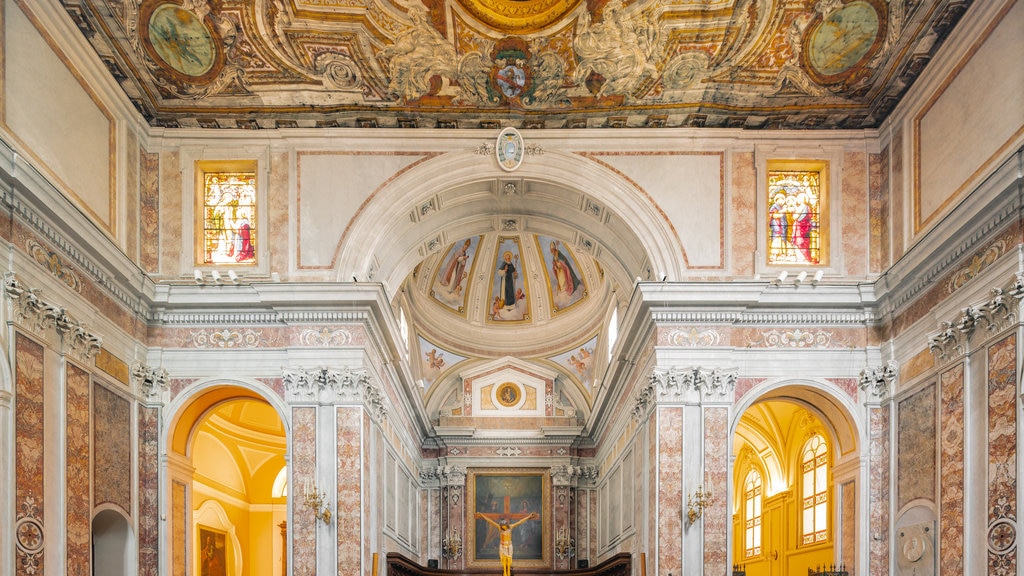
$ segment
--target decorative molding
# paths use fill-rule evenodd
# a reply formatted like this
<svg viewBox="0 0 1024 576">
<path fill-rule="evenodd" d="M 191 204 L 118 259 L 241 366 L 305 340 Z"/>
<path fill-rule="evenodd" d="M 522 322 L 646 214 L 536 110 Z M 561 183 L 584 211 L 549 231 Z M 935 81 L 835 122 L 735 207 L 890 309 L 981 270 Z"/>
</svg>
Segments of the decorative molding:
<svg viewBox="0 0 1024 576">
<path fill-rule="evenodd" d="M 834 339 L 833 334 L 829 331 L 795 329 L 788 330 L 769 330 L 761 333 L 759 339 L 747 341 L 748 347 L 755 346 L 780 349 L 793 348 L 821 348 L 846 347 L 845 343 Z"/>
<path fill-rule="evenodd" d="M 349 369 L 335 370 L 327 368 L 308 370 L 301 368 L 290 369 L 286 368 L 283 372 L 283 380 L 287 397 L 293 402 L 317 402 L 321 404 L 343 404 L 356 403 L 364 405 L 374 418 L 381 422 L 386 418 L 388 411 L 384 395 L 365 370 L 355 370 Z"/>
<path fill-rule="evenodd" d="M 64 346 L 73 354 L 87 360 L 92 359 L 99 351 L 102 346 L 102 338 L 86 329 L 86 324 L 76 320 L 66 312 L 64 307 L 44 301 L 40 296 L 42 289 L 23 287 L 12 272 L 4 274 L 4 291 L 13 303 L 19 321 L 27 322 L 38 331 L 53 329 L 58 333 Z"/>
<path fill-rule="evenodd" d="M 877 315 L 871 310 L 864 310 L 853 312 L 755 312 L 733 311 L 671 311 L 655 310 L 650 313 L 653 320 L 660 323 L 723 324 L 741 325 L 745 324 L 758 325 L 825 325 L 831 327 L 838 325 L 863 325 L 874 321 Z"/>
<path fill-rule="evenodd" d="M 894 360 L 890 360 L 884 366 L 866 367 L 860 372 L 859 383 L 860 389 L 877 398 L 882 398 L 886 396 L 895 383 L 898 376 L 898 363 Z"/>
<path fill-rule="evenodd" d="M 26 249 L 36 262 L 42 266 L 46 267 L 50 272 L 64 284 L 76 292 L 81 293 L 81 281 L 74 269 L 66 265 L 63 259 L 56 252 L 49 250 L 33 238 L 26 240 Z"/>
<path fill-rule="evenodd" d="M 289 310 L 285 311 L 268 310 L 264 311 L 238 312 L 172 312 L 156 311 L 149 318 L 152 323 L 160 323 L 166 325 L 232 325 L 273 324 L 277 325 L 311 323 L 319 324 L 365 322 L 369 321 L 369 313 L 359 310 L 315 311 Z"/>
<path fill-rule="evenodd" d="M 142 363 L 137 363 L 131 367 L 131 376 L 137 391 L 145 400 L 150 402 L 159 400 L 169 381 L 169 374 L 167 370 L 163 368 L 152 368 Z"/>
<path fill-rule="evenodd" d="M 518 456 L 522 454 L 522 450 L 515 446 L 505 446 L 498 449 L 494 452 L 499 456 L 506 457 L 513 457 Z"/>
</svg>

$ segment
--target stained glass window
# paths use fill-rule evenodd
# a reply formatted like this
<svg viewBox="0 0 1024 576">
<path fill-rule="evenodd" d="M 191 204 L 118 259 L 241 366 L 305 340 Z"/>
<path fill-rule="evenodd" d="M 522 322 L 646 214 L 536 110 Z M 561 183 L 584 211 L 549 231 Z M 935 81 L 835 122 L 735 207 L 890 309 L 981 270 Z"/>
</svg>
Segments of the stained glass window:
<svg viewBox="0 0 1024 576">
<path fill-rule="evenodd" d="M 827 541 L 828 504 L 828 447 L 824 439 L 820 434 L 816 434 L 806 442 L 802 455 L 802 541 L 803 545 Z"/>
<path fill-rule="evenodd" d="M 761 555 L 762 527 L 762 477 L 758 470 L 752 469 L 747 475 L 744 488 L 745 515 L 745 559 Z"/>
<path fill-rule="evenodd" d="M 822 263 L 823 214 L 822 209 L 823 183 L 823 170 L 768 169 L 767 203 L 768 264 L 817 265 Z"/>
<path fill-rule="evenodd" d="M 243 172 L 204 172 L 203 177 L 204 198 L 203 203 L 203 264 L 256 264 L 257 230 L 256 180 L 255 173 Z"/>
</svg>

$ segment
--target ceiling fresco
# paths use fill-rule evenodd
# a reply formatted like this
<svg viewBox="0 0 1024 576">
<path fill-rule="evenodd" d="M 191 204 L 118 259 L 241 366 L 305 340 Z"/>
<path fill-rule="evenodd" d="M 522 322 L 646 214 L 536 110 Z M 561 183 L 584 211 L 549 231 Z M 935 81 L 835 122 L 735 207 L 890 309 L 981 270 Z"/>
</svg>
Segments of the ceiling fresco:
<svg viewBox="0 0 1024 576">
<path fill-rule="evenodd" d="M 662 126 L 823 129 L 876 127 L 884 120 L 942 43 L 972 0 L 493 0 L 73 0 L 63 0 L 66 9 L 135 105 L 153 126 L 229 128 L 358 127 L 492 128 L 505 125 L 527 128 Z"/>
</svg>

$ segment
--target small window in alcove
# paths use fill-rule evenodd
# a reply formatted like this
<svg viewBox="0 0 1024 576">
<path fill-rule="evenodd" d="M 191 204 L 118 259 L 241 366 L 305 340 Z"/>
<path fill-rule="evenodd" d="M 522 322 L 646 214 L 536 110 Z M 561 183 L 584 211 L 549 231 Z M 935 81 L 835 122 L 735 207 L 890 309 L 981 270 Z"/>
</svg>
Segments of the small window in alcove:
<svg viewBox="0 0 1024 576">
<path fill-rule="evenodd" d="M 202 162 L 197 165 L 197 177 L 199 190 L 198 245 L 198 259 L 201 264 L 208 265 L 241 264 L 251 265 L 257 263 L 257 186 L 255 162 L 235 162 L 213 163 Z"/>
<path fill-rule="evenodd" d="M 827 251 L 827 222 L 826 197 L 828 177 L 827 163 L 819 161 L 774 161 L 768 163 L 767 180 L 767 264 L 774 265 L 814 266 L 824 264 Z"/>
</svg>

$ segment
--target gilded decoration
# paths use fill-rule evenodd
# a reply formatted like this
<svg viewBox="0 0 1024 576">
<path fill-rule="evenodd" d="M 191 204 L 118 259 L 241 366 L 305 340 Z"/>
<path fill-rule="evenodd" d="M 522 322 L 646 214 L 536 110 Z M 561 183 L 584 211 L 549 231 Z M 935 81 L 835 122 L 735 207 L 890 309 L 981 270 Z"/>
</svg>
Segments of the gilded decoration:
<svg viewBox="0 0 1024 576">
<path fill-rule="evenodd" d="M 254 10 L 251 0 L 84 0 L 66 5 L 73 16 L 87 15 L 87 40 L 104 60 L 152 125 L 174 127 L 460 126 L 500 127 L 504 119 L 520 128 L 552 126 L 687 126 L 818 129 L 878 127 L 896 104 L 894 97 L 912 83 L 963 13 L 964 1 L 885 2 L 881 0 L 808 0 L 800 3 L 759 0 L 517 0 L 465 0 L 353 2 L 341 0 L 265 0 Z"/>
</svg>

